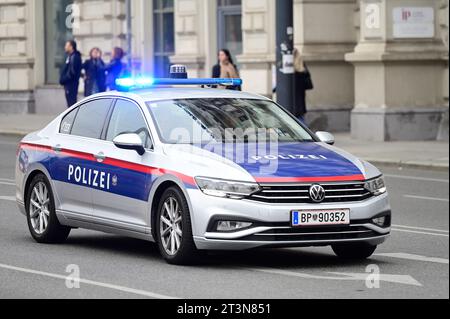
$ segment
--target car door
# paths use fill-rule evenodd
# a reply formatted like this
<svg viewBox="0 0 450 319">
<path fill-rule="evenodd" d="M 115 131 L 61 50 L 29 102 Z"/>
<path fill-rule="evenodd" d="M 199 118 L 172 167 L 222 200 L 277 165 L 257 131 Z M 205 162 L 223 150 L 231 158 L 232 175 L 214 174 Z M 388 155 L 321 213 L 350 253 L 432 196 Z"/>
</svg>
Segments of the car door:
<svg viewBox="0 0 450 319">
<path fill-rule="evenodd" d="M 151 183 L 148 163 L 152 162 L 153 153 L 151 150 L 152 142 L 147 123 L 139 105 L 130 100 L 122 99 L 116 99 L 104 137 L 104 142 L 99 150 L 105 156 L 102 169 L 108 173 L 109 182 L 109 190 L 102 192 L 93 190 L 94 216 L 105 221 L 113 227 L 139 232 L 148 232 L 149 215 L 148 200 Z M 144 155 L 139 155 L 136 151 L 120 149 L 113 144 L 113 139 L 123 133 L 135 133 L 140 136 L 147 150 Z"/>
<path fill-rule="evenodd" d="M 74 214 L 80 217 L 85 216 L 92 216 L 93 211 L 92 200 L 92 190 L 102 188 L 98 180 L 101 173 L 97 157 L 100 140 L 110 109 L 112 105 L 113 99 L 102 98 L 86 102 L 65 116 L 62 121 L 60 127 L 60 131 L 53 140 L 52 146 L 56 156 L 50 166 L 50 175 L 51 173 L 57 200 L 57 209 L 67 215 Z"/>
</svg>

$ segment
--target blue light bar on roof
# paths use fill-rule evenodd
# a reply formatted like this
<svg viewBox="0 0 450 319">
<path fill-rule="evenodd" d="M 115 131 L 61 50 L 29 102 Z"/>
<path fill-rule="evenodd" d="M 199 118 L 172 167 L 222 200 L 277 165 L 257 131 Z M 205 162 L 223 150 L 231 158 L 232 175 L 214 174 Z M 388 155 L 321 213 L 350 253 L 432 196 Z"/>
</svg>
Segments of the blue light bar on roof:
<svg viewBox="0 0 450 319">
<path fill-rule="evenodd" d="M 218 78 L 206 78 L 188 79 L 166 78 L 162 78 L 156 79 L 144 77 L 140 77 L 136 78 L 120 78 L 115 81 L 119 91 L 126 91 L 142 89 L 151 88 L 157 86 L 185 85 L 193 85 L 216 86 L 218 85 L 223 86 L 241 86 L 243 82 L 242 79 Z"/>
</svg>

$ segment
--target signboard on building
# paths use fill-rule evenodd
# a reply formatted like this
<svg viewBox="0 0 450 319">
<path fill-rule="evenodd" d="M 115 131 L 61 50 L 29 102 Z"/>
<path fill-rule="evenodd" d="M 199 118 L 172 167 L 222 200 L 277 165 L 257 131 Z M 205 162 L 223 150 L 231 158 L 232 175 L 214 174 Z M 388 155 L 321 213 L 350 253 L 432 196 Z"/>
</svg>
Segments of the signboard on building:
<svg viewBox="0 0 450 319">
<path fill-rule="evenodd" d="M 396 7 L 393 12 L 393 36 L 398 39 L 407 38 L 433 38 L 435 35 L 435 15 L 434 8 L 430 7 Z"/>
</svg>

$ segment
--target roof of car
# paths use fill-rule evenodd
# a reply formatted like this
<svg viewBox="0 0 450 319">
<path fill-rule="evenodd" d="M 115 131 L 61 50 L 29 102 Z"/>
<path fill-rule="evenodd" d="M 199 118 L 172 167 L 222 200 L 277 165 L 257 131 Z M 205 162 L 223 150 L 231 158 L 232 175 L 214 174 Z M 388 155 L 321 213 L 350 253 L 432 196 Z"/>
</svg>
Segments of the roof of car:
<svg viewBox="0 0 450 319">
<path fill-rule="evenodd" d="M 156 88 L 139 90 L 135 90 L 128 92 L 113 92 L 118 95 L 123 95 L 132 97 L 137 95 L 147 102 L 156 101 L 176 99 L 187 99 L 210 98 L 231 98 L 269 100 L 266 97 L 259 95 L 237 91 L 220 89 L 202 88 L 185 88 L 173 87 L 171 88 Z"/>
</svg>

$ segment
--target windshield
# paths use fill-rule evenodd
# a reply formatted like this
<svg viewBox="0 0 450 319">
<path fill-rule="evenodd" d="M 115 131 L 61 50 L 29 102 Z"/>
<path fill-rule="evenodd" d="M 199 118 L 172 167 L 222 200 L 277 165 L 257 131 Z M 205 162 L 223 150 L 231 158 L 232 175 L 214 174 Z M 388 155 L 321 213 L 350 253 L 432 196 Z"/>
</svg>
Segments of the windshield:
<svg viewBox="0 0 450 319">
<path fill-rule="evenodd" d="M 168 144 L 192 144 L 242 142 L 242 143 L 257 142 L 261 140 L 283 142 L 313 142 L 313 138 L 301 125 L 275 103 L 264 100 L 217 98 L 207 98 L 203 99 L 185 99 L 151 102 L 147 103 L 149 109 L 153 116 L 162 141 Z"/>
</svg>

